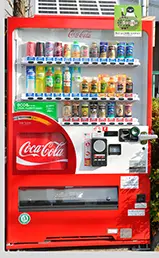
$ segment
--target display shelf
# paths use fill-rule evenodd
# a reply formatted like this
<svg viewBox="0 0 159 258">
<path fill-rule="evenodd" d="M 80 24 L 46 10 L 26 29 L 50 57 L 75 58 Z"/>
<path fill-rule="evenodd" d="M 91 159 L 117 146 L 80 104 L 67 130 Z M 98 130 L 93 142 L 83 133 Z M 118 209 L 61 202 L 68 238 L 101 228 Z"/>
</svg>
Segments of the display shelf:
<svg viewBox="0 0 159 258">
<path fill-rule="evenodd" d="M 136 118 L 126 117 L 128 118 L 108 118 L 98 119 L 100 118 L 95 119 L 87 118 L 71 118 L 67 119 L 59 118 L 58 122 L 62 125 L 65 126 L 81 126 L 88 125 L 86 126 L 99 125 L 139 125 L 138 119 Z"/>
<path fill-rule="evenodd" d="M 83 101 L 87 100 L 94 101 L 98 100 L 99 101 L 131 101 L 129 102 L 139 101 L 140 99 L 138 96 L 138 94 L 124 94 L 121 96 L 117 95 L 117 94 L 113 96 L 113 95 L 101 93 L 97 94 L 93 94 L 89 93 L 90 94 L 84 94 L 78 93 L 76 94 L 72 93 L 68 94 L 60 93 L 39 93 L 41 94 L 35 93 L 24 93 L 19 96 L 20 100 L 25 100 L 31 101 L 35 100 L 50 101 L 54 100 L 58 101 L 65 100 L 74 100 Z"/>
<path fill-rule="evenodd" d="M 33 66 L 38 65 L 76 65 L 83 66 L 81 65 L 88 66 L 102 65 L 113 66 L 124 66 L 133 67 L 141 65 L 139 59 L 128 58 L 122 59 L 117 58 L 113 59 L 105 58 L 106 59 L 98 58 L 72 58 L 54 57 L 23 57 L 20 61 L 21 64 L 29 66 L 29 65 Z"/>
</svg>

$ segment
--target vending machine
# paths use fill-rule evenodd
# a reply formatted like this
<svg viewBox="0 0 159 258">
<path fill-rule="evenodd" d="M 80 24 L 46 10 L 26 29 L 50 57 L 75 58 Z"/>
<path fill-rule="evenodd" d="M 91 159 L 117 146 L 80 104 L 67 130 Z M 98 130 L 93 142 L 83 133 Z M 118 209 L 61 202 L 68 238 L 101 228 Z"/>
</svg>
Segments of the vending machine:
<svg viewBox="0 0 159 258">
<path fill-rule="evenodd" d="M 114 17 L 58 16 L 38 16 L 31 18 L 8 18 L 8 86 L 7 95 L 8 109 L 7 148 L 6 243 L 6 250 L 37 249 L 61 247 L 94 246 L 115 246 L 119 245 L 136 246 L 148 245 L 150 241 L 150 218 L 149 214 L 151 154 L 150 140 L 157 137 L 151 133 L 152 66 L 154 18 L 148 17 L 142 20 L 142 37 L 130 38 L 114 37 Z"/>
</svg>

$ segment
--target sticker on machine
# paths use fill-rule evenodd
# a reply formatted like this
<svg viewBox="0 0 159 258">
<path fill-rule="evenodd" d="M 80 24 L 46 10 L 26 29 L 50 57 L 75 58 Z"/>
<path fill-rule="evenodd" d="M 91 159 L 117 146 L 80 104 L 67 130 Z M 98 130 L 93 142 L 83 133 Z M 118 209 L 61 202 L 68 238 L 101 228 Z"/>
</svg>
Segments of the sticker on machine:
<svg viewBox="0 0 159 258">
<path fill-rule="evenodd" d="M 135 210 L 136 208 L 139 209 L 139 208 L 143 209 L 147 208 L 147 203 L 135 203 Z"/>
<path fill-rule="evenodd" d="M 27 213 L 23 213 L 19 215 L 18 219 L 19 223 L 23 225 L 27 225 L 31 220 L 31 218 L 29 214 Z"/>
<path fill-rule="evenodd" d="M 120 188 L 123 189 L 138 189 L 139 187 L 139 177 L 137 176 L 121 176 L 120 179 Z"/>
<path fill-rule="evenodd" d="M 145 216 L 145 210 L 128 210 L 128 216 Z"/>
<path fill-rule="evenodd" d="M 134 153 L 133 157 L 130 159 L 129 164 L 129 171 L 130 173 L 137 172 L 143 173 L 147 172 L 146 165 L 146 161 L 147 153 L 146 149 L 143 150 L 137 153 Z"/>
</svg>

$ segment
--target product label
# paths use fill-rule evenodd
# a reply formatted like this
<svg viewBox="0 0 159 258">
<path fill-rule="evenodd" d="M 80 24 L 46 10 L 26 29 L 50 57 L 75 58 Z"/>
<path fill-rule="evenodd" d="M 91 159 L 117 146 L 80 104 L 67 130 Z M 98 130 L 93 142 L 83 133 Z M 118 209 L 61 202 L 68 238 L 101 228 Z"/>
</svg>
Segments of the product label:
<svg viewBox="0 0 159 258">
<path fill-rule="evenodd" d="M 15 102 L 14 106 L 14 110 L 15 112 L 20 111 L 33 111 L 37 112 L 42 113 L 56 120 L 58 119 L 57 114 L 57 103 L 55 102 L 46 103 L 46 102 Z"/>
<path fill-rule="evenodd" d="M 53 80 L 52 76 L 47 76 L 46 79 L 46 86 L 51 87 L 53 87 Z"/>
<path fill-rule="evenodd" d="M 120 179 L 120 188 L 123 189 L 138 189 L 139 187 L 139 177 L 137 176 L 121 176 Z"/>
<path fill-rule="evenodd" d="M 145 210 L 128 210 L 128 216 L 145 216 Z"/>
<path fill-rule="evenodd" d="M 147 207 L 147 203 L 135 203 L 135 210 L 136 208 L 139 209 L 139 208 L 146 209 Z"/>
</svg>

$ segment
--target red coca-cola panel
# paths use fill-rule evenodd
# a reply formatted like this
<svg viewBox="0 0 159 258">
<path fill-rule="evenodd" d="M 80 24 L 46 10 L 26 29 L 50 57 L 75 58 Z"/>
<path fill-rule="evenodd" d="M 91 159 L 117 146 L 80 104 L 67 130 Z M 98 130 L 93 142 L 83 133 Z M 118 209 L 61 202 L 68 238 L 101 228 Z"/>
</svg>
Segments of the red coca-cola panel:
<svg viewBox="0 0 159 258">
<path fill-rule="evenodd" d="M 67 143 L 64 137 L 61 133 L 55 132 L 57 133 L 21 133 L 17 135 L 16 144 L 16 168 L 19 170 L 62 170 L 66 169 L 68 161 L 67 154 Z"/>
<path fill-rule="evenodd" d="M 25 111 L 13 113 L 13 150 L 11 158 L 12 158 L 13 174 L 74 174 L 76 169 L 76 155 L 74 146 L 72 141 L 67 133 L 63 127 L 53 119 L 48 117 L 43 114 L 33 112 Z"/>
</svg>

